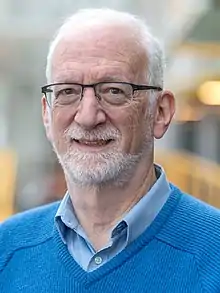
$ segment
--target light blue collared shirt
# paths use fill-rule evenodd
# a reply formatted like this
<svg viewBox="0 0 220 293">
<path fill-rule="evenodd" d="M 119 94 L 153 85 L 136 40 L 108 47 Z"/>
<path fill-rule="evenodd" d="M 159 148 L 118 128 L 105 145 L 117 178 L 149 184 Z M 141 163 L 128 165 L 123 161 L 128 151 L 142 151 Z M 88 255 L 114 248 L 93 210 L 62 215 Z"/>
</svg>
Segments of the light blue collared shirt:
<svg viewBox="0 0 220 293">
<path fill-rule="evenodd" d="M 62 200 L 56 215 L 55 220 L 58 230 L 63 241 L 67 246 L 70 253 L 78 264 L 86 271 L 89 272 L 94 270 L 111 259 L 124 249 L 129 244 L 144 232 L 144 231 L 153 221 L 169 197 L 170 191 L 170 187 L 163 169 L 155 164 L 157 179 L 155 183 L 147 193 L 125 216 L 113 229 L 111 235 L 111 239 L 108 244 L 99 251 L 95 251 L 77 219 L 74 210 L 68 191 L 63 200 Z"/>
</svg>

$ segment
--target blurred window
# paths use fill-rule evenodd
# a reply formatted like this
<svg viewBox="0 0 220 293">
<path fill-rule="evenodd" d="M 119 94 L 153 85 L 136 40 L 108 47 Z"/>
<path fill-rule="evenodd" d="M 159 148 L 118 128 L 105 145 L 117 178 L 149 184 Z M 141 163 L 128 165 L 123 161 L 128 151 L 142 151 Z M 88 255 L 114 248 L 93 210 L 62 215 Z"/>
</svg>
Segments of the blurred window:
<svg viewBox="0 0 220 293">
<path fill-rule="evenodd" d="M 177 144 L 178 148 L 181 149 L 194 153 L 196 153 L 195 144 L 196 133 L 198 125 L 199 122 L 195 121 L 187 121 L 177 126 L 177 137 L 178 135 Z"/>
</svg>

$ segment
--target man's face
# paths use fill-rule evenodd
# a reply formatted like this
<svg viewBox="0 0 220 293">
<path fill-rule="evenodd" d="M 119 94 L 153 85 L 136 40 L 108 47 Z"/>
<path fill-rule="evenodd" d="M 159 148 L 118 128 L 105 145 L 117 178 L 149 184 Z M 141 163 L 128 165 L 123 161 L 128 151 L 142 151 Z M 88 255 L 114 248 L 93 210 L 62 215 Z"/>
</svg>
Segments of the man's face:
<svg viewBox="0 0 220 293">
<path fill-rule="evenodd" d="M 107 106 L 98 101 L 92 88 L 85 88 L 82 100 L 78 103 L 70 105 L 61 105 L 55 97 L 51 106 L 51 120 L 48 132 L 51 141 L 65 172 L 74 182 L 84 185 L 100 185 L 108 182 L 120 184 L 133 172 L 143 156 L 147 157 L 152 154 L 154 134 L 153 108 L 149 104 L 148 93 L 144 91 L 139 93 L 134 101 L 124 106 Z M 81 34 L 72 35 L 62 39 L 57 46 L 53 55 L 51 71 L 52 82 L 73 82 L 83 84 L 90 84 L 107 81 L 127 82 L 139 84 L 146 84 L 144 69 L 147 65 L 143 50 L 137 55 L 137 46 L 124 28 L 112 28 L 98 29 L 92 32 L 86 31 Z M 44 121 L 48 121 L 47 105 L 43 99 Z"/>
</svg>

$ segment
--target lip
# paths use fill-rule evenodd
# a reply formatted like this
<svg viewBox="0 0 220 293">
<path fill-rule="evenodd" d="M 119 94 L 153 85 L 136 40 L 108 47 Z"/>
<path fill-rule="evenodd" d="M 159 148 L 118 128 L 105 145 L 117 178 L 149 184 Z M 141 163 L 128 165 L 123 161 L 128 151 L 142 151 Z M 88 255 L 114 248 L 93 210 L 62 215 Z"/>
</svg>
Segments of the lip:
<svg viewBox="0 0 220 293">
<path fill-rule="evenodd" d="M 83 150 L 89 152 L 101 151 L 106 149 L 114 143 L 114 140 L 113 140 L 105 141 L 107 142 L 102 144 L 100 141 L 100 144 L 95 142 L 95 141 L 86 141 L 81 140 L 81 141 L 73 139 L 72 138 L 71 143 L 79 149 L 83 151 Z"/>
</svg>

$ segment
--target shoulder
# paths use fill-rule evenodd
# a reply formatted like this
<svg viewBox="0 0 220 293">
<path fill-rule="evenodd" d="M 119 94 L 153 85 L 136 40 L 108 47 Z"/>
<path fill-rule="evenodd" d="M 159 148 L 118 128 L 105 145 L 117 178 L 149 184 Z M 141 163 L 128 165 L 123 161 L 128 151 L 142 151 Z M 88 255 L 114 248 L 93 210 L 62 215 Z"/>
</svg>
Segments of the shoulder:
<svg viewBox="0 0 220 293">
<path fill-rule="evenodd" d="M 220 210 L 192 196 L 182 192 L 175 187 L 174 188 L 175 192 L 181 193 L 181 197 L 177 206 L 173 213 L 169 218 L 166 224 L 162 230 L 159 237 L 166 239 L 169 241 L 175 241 L 171 243 L 174 244 L 178 247 L 185 249 L 189 247 L 196 250 L 200 247 L 205 245 L 209 246 L 214 246 L 218 244 L 220 248 Z"/>
<path fill-rule="evenodd" d="M 192 233 L 193 232 L 201 237 L 209 234 L 209 238 L 212 234 L 210 241 L 215 241 L 214 237 L 217 237 L 216 231 L 220 231 L 220 210 L 215 207 L 208 204 L 192 196 L 187 194 L 183 194 L 182 198 L 176 212 L 175 216 L 182 221 L 182 227 L 187 230 L 188 230 Z"/>
<path fill-rule="evenodd" d="M 166 244 L 182 253 L 182 259 L 184 262 L 184 254 L 186 253 L 191 255 L 195 262 L 201 279 L 203 284 L 209 293 L 210 287 L 211 286 L 218 288 L 220 284 L 219 280 L 220 262 L 220 210 L 203 202 L 198 199 L 186 194 L 175 188 L 175 192 L 181 194 L 179 202 L 172 214 L 168 219 L 166 223 L 159 233 L 156 238 Z"/>
<path fill-rule="evenodd" d="M 11 245 L 18 243 L 26 243 L 30 244 L 30 243 L 38 241 L 42 239 L 42 240 L 49 235 L 51 231 L 51 227 L 53 224 L 54 218 L 60 202 L 53 203 L 42 206 L 20 213 L 16 214 L 0 224 L 0 245 L 5 241 L 10 241 Z M 33 238 L 33 231 L 35 236 Z"/>
<path fill-rule="evenodd" d="M 174 186 L 173 190 L 181 195 L 179 202 L 173 212 L 169 217 L 166 223 L 159 233 L 156 238 L 161 241 L 183 252 L 187 252 L 193 255 L 197 261 L 207 267 L 207 263 L 214 265 L 218 262 L 219 270 L 220 268 L 220 257 L 219 253 L 220 249 L 220 210 L 190 195 L 184 193 Z"/>
<path fill-rule="evenodd" d="M 1 268 L 7 260 L 16 250 L 27 247 L 40 244 L 41 243 L 52 237 L 53 229 L 54 217 L 59 206 L 59 202 L 54 203 L 35 208 L 21 213 L 16 214 L 0 224 L 0 271 Z"/>
</svg>

